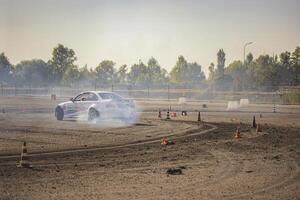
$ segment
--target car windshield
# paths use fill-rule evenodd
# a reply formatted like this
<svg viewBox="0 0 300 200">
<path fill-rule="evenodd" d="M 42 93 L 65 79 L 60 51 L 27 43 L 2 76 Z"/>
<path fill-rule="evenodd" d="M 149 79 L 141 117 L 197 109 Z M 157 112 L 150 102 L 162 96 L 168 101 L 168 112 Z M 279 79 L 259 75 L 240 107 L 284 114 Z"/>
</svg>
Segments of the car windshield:
<svg viewBox="0 0 300 200">
<path fill-rule="evenodd" d="M 117 101 L 122 101 L 122 98 L 119 96 L 115 94 L 111 93 L 99 93 L 99 96 L 103 99 L 111 99 Z"/>
</svg>

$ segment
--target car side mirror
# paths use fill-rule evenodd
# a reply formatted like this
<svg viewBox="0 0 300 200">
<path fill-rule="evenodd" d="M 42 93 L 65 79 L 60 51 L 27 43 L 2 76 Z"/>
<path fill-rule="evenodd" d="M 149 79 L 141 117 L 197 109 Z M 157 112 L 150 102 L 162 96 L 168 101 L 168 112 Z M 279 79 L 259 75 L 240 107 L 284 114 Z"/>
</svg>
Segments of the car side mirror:
<svg viewBox="0 0 300 200">
<path fill-rule="evenodd" d="M 74 99 L 72 98 L 70 98 L 70 101 L 74 102 Z"/>
</svg>

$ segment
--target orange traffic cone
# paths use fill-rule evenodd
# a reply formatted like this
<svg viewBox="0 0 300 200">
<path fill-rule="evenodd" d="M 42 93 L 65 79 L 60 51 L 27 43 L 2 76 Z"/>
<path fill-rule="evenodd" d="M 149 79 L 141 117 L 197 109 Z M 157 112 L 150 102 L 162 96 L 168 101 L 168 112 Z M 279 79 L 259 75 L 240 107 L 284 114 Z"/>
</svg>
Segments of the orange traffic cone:
<svg viewBox="0 0 300 200">
<path fill-rule="evenodd" d="M 18 167 L 23 167 L 30 168 L 31 166 L 29 162 L 29 160 L 27 152 L 26 142 L 24 141 L 22 148 L 21 157 L 21 159 L 19 163 Z"/>
<path fill-rule="evenodd" d="M 261 128 L 260 124 L 257 124 L 256 131 L 256 133 L 261 132 L 262 132 L 262 128 Z"/>
<path fill-rule="evenodd" d="M 168 140 L 167 138 L 163 138 L 161 142 L 161 145 L 174 145 L 175 143 L 172 139 Z"/>
<path fill-rule="evenodd" d="M 235 133 L 235 138 L 237 139 L 241 138 L 240 129 L 239 127 L 238 127 Z"/>
<path fill-rule="evenodd" d="M 171 117 L 177 117 L 177 113 L 175 112 L 171 112 Z"/>
<path fill-rule="evenodd" d="M 163 138 L 161 142 L 162 145 L 167 145 L 168 143 L 168 139 L 167 138 Z"/>
</svg>

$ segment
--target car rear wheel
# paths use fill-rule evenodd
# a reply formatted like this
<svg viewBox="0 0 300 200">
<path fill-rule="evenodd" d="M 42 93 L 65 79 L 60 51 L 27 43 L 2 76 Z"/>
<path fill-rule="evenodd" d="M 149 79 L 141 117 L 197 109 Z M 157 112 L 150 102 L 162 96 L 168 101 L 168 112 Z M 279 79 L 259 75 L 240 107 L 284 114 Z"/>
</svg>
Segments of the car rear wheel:
<svg viewBox="0 0 300 200">
<path fill-rule="evenodd" d="M 98 111 L 93 108 L 92 107 L 89 111 L 88 116 L 88 121 L 93 121 L 99 119 L 100 115 Z"/>
<path fill-rule="evenodd" d="M 130 123 L 135 123 L 137 118 L 137 117 L 136 113 L 131 113 L 131 115 L 124 119 L 125 121 L 126 122 L 132 124 Z"/>
<path fill-rule="evenodd" d="M 63 120 L 64 117 L 64 113 L 61 107 L 57 107 L 55 111 L 55 113 L 56 119 L 60 121 Z"/>
</svg>

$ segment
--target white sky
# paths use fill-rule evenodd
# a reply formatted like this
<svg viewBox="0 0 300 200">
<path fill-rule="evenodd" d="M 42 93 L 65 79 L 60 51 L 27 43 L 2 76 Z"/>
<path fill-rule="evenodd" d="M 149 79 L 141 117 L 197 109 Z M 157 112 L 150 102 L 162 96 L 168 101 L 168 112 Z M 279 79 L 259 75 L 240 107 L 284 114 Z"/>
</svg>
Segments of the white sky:
<svg viewBox="0 0 300 200">
<path fill-rule="evenodd" d="M 210 62 L 216 63 L 216 53 L 222 47 L 226 54 L 226 65 L 234 60 L 243 58 L 243 45 L 250 41 L 255 42 L 247 48 L 247 52 L 251 51 L 255 57 L 264 53 L 274 55 L 286 50 L 293 51 L 300 43 L 300 28 L 299 24 L 300 14 L 300 1 L 296 0 L 202 0 L 169 1 L 115 0 L 100 1 L 92 0 L 0 0 L 0 52 L 4 52 L 14 64 L 26 59 L 40 58 L 46 61 L 50 59 L 53 48 L 60 43 L 74 50 L 78 58 L 77 64 L 82 67 L 85 63 L 90 67 L 96 67 L 103 59 L 112 59 L 118 67 L 124 64 L 131 65 L 141 59 L 144 63 L 152 56 L 158 60 L 161 66 L 169 71 L 175 64 L 178 56 L 182 55 L 190 62 L 196 61 L 201 65 L 206 73 Z"/>
</svg>

